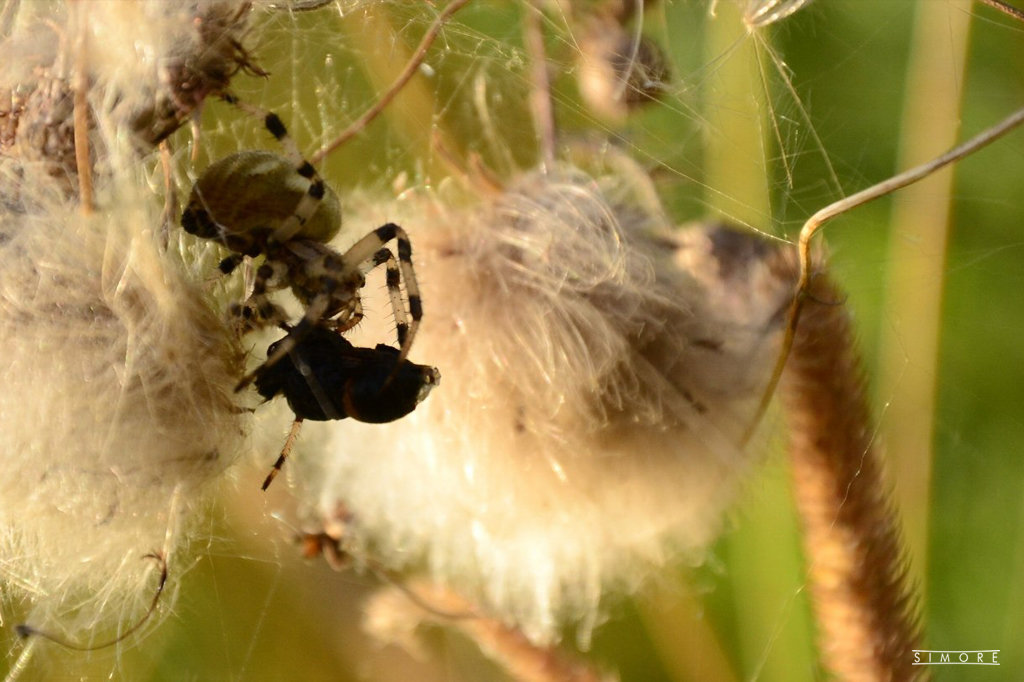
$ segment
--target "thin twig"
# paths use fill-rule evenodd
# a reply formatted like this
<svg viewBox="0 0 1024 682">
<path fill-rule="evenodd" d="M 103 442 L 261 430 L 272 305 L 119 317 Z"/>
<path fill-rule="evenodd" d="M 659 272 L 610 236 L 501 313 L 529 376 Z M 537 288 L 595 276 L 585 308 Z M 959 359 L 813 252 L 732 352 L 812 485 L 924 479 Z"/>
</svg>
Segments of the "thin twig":
<svg viewBox="0 0 1024 682">
<path fill-rule="evenodd" d="M 481 611 L 474 603 L 453 589 L 420 581 L 414 581 L 401 586 L 393 585 L 392 590 L 397 588 L 402 596 L 401 600 L 393 599 L 394 591 L 379 591 L 367 609 L 372 618 L 392 611 L 384 621 L 416 619 L 417 623 L 431 622 L 460 630 L 480 648 L 481 652 L 501 667 L 511 679 L 521 682 L 599 682 L 610 679 L 585 661 L 557 648 L 534 643 L 517 627 L 503 623 L 496 618 L 480 615 Z M 451 619 L 444 616 L 438 617 L 437 613 L 468 613 L 474 616 Z M 418 613 L 409 610 L 405 601 L 421 609 L 423 604 L 429 604 L 430 608 Z M 408 601 L 409 595 L 416 595 L 416 600 Z"/>
<path fill-rule="evenodd" d="M 76 5 L 78 21 L 78 28 L 76 32 L 76 66 L 73 84 L 73 135 L 79 190 L 80 207 L 84 214 L 91 214 L 94 208 L 93 199 L 93 185 L 89 146 L 88 64 L 87 59 L 87 8 L 81 2 Z"/>
<path fill-rule="evenodd" d="M 481 650 L 493 660 L 502 666 L 512 679 L 522 682 L 600 682 L 606 678 L 583 661 L 573 658 L 554 648 L 538 646 L 530 641 L 521 630 L 508 626 L 493 618 L 457 621 L 458 627 L 477 643 Z"/>
<path fill-rule="evenodd" d="M 142 558 L 156 560 L 160 568 L 160 575 L 157 587 L 147 610 L 137 622 L 114 638 L 99 644 L 89 645 L 78 643 L 58 635 L 39 629 L 27 624 L 18 624 L 15 629 L 19 637 L 25 638 L 32 637 L 39 637 L 53 642 L 68 649 L 79 651 L 95 651 L 113 646 L 124 640 L 142 628 L 156 610 L 168 579 L 168 565 L 163 552 L 153 552 L 143 556 Z"/>
<path fill-rule="evenodd" d="M 313 11 L 324 7 L 336 1 L 334 0 L 290 0 L 287 2 L 279 2 L 271 3 L 267 6 L 273 10 L 293 12 L 292 13 Z"/>
<path fill-rule="evenodd" d="M 556 129 L 551 98 L 551 88 L 549 68 L 544 41 L 541 9 L 532 2 L 526 2 L 524 9 L 524 40 L 530 63 L 530 73 L 532 84 L 529 100 L 535 131 L 538 136 L 542 159 L 545 166 L 549 167 L 555 162 Z"/>
<path fill-rule="evenodd" d="M 451 16 L 467 4 L 471 0 L 453 0 L 436 18 L 422 39 L 414 54 L 392 86 L 363 114 L 351 124 L 331 142 L 313 155 L 310 160 L 316 164 L 360 132 L 383 111 L 411 79 L 426 58 L 429 49 L 438 36 L 443 26 Z"/>
<path fill-rule="evenodd" d="M 979 0 L 981 3 L 997 9 L 1021 21 L 1024 21 L 1024 11 L 999 0 Z"/>
</svg>

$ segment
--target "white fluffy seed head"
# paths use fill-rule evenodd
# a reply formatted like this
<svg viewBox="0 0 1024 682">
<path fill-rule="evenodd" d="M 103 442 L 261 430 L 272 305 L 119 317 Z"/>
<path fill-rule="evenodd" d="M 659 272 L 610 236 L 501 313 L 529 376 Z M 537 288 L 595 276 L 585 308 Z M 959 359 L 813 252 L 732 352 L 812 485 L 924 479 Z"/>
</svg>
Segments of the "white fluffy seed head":
<svg viewBox="0 0 1024 682">
<path fill-rule="evenodd" d="M 126 617 L 124 606 L 153 592 L 152 563 L 141 559 L 147 552 L 175 550 L 183 540 L 188 517 L 237 452 L 243 427 L 232 402 L 231 386 L 238 371 L 238 351 L 220 320 L 205 306 L 201 293 L 185 279 L 179 263 L 159 249 L 150 226 L 158 224 L 159 215 L 143 197 L 100 194 L 104 212 L 84 217 L 74 206 L 52 207 L 43 214 L 3 215 L 0 224 L 0 355 L 0 448 L 4 453 L 5 474 L 0 480 L 0 577 L 39 606 L 36 617 L 55 617 L 72 602 L 87 621 Z"/>
<path fill-rule="evenodd" d="M 303 482 L 328 518 L 342 501 L 351 513 L 350 546 L 396 568 L 420 565 L 541 643 L 552 640 L 565 624 L 574 624 L 584 644 L 599 617 L 603 593 L 636 587 L 646 570 L 680 549 L 693 558 L 713 534 L 749 457 L 740 443 L 750 426 L 781 339 L 777 315 L 790 290 L 758 257 L 726 263 L 714 230 L 699 230 L 682 239 L 652 236 L 663 225 L 628 200 L 620 177 L 594 178 L 565 167 L 553 172 L 527 174 L 496 198 L 472 210 L 445 210 L 425 201 L 406 199 L 401 219 L 410 234 L 423 293 L 425 318 L 413 350 L 414 360 L 438 366 L 442 383 L 414 413 L 388 426 L 332 423 L 326 452 L 302 456 Z M 695 274 L 680 266 L 687 261 L 703 264 Z M 385 311 L 386 305 L 370 303 L 366 310 Z M 734 298 L 747 304 L 719 305 Z"/>
<path fill-rule="evenodd" d="M 243 444 L 246 422 L 233 403 L 232 387 L 241 370 L 241 351 L 218 314 L 213 312 L 177 249 L 167 249 L 167 216 L 147 174 L 154 167 L 138 137 L 126 134 L 135 115 L 161 93 L 168 67 L 189 46 L 201 46 L 193 14 L 170 2 L 47 4 L 44 14 L 33 3 L 21 3 L 2 46 L 4 54 L 20 57 L 0 63 L 0 90 L 10 91 L 15 107 L 6 120 L 0 147 L 0 395 L 0 448 L 4 453 L 4 475 L 0 480 L 0 581 L 5 599 L 22 602 L 28 624 L 85 645 L 110 638 L 111 625 L 134 622 L 153 598 L 160 566 L 143 555 L 163 553 L 173 583 L 187 564 L 178 557 L 200 510 Z M 92 165 L 92 213 L 78 203 L 77 162 L 71 138 L 74 84 L 87 84 L 88 131 Z M 201 7 L 227 7 L 228 3 L 200 3 Z"/>
</svg>

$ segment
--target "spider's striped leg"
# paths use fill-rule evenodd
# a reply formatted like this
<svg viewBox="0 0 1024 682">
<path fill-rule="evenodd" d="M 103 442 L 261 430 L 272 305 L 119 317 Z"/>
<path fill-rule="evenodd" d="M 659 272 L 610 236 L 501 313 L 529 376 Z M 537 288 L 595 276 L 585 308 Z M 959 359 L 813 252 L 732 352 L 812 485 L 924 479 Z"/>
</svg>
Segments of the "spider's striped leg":
<svg viewBox="0 0 1024 682">
<path fill-rule="evenodd" d="M 222 274 L 227 275 L 231 274 L 244 260 L 246 256 L 240 253 L 235 253 L 221 260 L 218 267 Z"/>
<path fill-rule="evenodd" d="M 382 263 L 376 261 L 377 253 L 392 239 L 397 241 L 398 261 L 401 277 L 404 281 L 407 295 L 409 319 L 406 327 L 404 308 L 399 300 L 395 306 L 395 291 L 398 287 L 397 282 L 392 286 L 389 274 L 389 287 L 395 311 L 400 348 L 399 363 L 406 358 L 422 317 L 422 305 L 420 293 L 413 266 L 411 243 L 404 229 L 391 222 L 378 228 L 355 243 L 342 257 L 346 268 L 372 262 L 371 268 Z"/>
<path fill-rule="evenodd" d="M 296 206 L 293 213 L 280 224 L 270 237 L 271 241 L 283 243 L 293 238 L 316 211 L 326 192 L 325 182 L 310 162 L 306 160 L 289 134 L 283 122 L 278 115 L 242 101 L 232 94 L 226 92 L 221 96 L 224 100 L 250 115 L 263 121 L 264 126 L 282 146 L 286 156 L 294 166 L 298 174 L 309 181 L 309 187 Z"/>
<path fill-rule="evenodd" d="M 386 284 L 396 325 L 398 345 L 401 349 L 406 343 L 409 327 L 408 317 L 402 300 L 400 284 L 401 280 L 399 265 L 393 253 L 388 248 L 381 248 L 376 253 L 366 270 L 367 274 L 371 270 L 383 264 L 386 265 Z"/>
</svg>

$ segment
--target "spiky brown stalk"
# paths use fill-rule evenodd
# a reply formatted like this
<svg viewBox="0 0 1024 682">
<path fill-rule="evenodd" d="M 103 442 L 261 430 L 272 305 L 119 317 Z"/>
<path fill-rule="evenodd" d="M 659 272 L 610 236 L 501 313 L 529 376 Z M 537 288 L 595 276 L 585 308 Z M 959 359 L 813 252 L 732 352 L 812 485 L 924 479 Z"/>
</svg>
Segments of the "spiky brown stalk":
<svg viewBox="0 0 1024 682">
<path fill-rule="evenodd" d="M 819 625 L 820 648 L 825 665 L 838 679 L 865 681 L 921 679 L 923 668 L 912 666 L 914 648 L 920 648 L 921 635 L 915 615 L 916 600 L 907 584 L 905 555 L 901 545 L 898 524 L 883 478 L 880 451 L 865 394 L 865 380 L 842 292 L 820 272 L 812 282 L 782 381 L 782 399 L 788 415 L 795 497 L 802 518 L 809 582 Z"/>
</svg>

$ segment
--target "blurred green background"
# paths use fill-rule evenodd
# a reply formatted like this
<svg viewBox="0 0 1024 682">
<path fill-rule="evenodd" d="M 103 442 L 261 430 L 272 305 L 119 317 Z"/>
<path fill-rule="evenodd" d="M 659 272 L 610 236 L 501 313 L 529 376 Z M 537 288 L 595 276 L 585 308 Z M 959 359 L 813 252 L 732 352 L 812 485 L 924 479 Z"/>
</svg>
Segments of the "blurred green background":
<svg viewBox="0 0 1024 682">
<path fill-rule="evenodd" d="M 647 6 L 642 30 L 666 50 L 673 74 L 664 100 L 619 125 L 600 121 L 580 100 L 573 77 L 580 30 L 553 13 L 545 23 L 560 133 L 618 143 L 649 171 L 672 218 L 678 222 L 722 215 L 790 240 L 810 213 L 904 168 L 916 137 L 930 138 L 947 104 L 958 140 L 974 134 L 1024 104 L 1024 25 L 981 5 L 940 0 L 822 0 L 755 34 L 747 33 L 735 4 L 721 0 L 713 17 L 706 2 L 665 1 Z M 1024 309 L 1016 287 L 1024 285 L 1024 132 L 1017 132 L 957 166 L 950 196 L 929 188 L 908 211 L 950 207 L 948 245 L 914 213 L 896 225 L 892 200 L 884 199 L 835 220 L 824 236 L 858 326 L 881 432 L 889 442 L 912 443 L 886 453 L 895 499 L 906 518 L 915 579 L 921 582 L 928 649 L 1001 649 L 999 668 L 934 668 L 938 680 L 1014 680 L 1024 678 L 1024 416 Z M 262 467 L 242 467 L 236 492 L 210 522 L 210 541 L 183 580 L 171 615 L 138 646 L 85 655 L 46 646 L 39 679 L 208 680 L 478 680 L 503 679 L 459 634 L 428 632 L 429 656 L 423 661 L 373 643 L 360 633 L 361 600 L 376 580 L 301 559 L 288 525 L 270 514 L 292 518 L 285 485 L 266 497 L 257 492 Z M 586 657 L 625 680 L 791 681 L 821 679 L 784 452 L 784 418 L 774 414 L 778 436 L 765 444 L 767 464 L 753 475 L 704 565 L 663 573 L 644 594 L 614 604 Z M 478 0 L 457 15 L 428 61 L 433 74 L 421 77 L 388 115 L 326 161 L 323 174 L 343 195 L 357 186 L 388 192 L 399 175 L 442 177 L 429 141 L 434 131 L 462 157 L 474 151 L 505 175 L 537 161 L 524 95 L 529 87 L 518 3 Z M 304 14 L 258 12 L 250 43 L 269 80 L 238 77 L 234 86 L 245 99 L 282 113 L 302 149 L 312 150 L 343 129 L 393 76 L 396 44 L 412 50 L 433 15 L 410 3 L 347 4 Z M 213 101 L 205 112 L 199 167 L 235 148 L 267 145 L 264 134 L 230 108 Z M 485 139 L 474 100 L 474 82 L 487 79 L 488 110 L 503 132 L 504 151 Z M 938 306 L 937 348 L 920 339 L 930 297 Z M 952 95 L 918 88 L 918 74 L 931 66 Z M 922 39 L 919 12 L 936 16 L 938 29 Z M 966 52 L 957 47 L 955 23 L 970 24 Z M 181 149 L 192 143 L 186 130 L 173 139 Z M 898 280 L 910 298 L 894 294 Z"/>
</svg>

